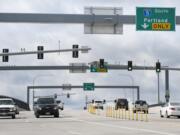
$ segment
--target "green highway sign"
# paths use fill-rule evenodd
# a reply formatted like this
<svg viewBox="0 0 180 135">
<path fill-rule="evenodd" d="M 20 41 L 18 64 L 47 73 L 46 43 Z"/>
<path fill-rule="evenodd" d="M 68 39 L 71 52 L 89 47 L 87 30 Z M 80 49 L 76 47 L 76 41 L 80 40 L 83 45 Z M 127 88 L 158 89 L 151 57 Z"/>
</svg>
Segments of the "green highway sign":
<svg viewBox="0 0 180 135">
<path fill-rule="evenodd" d="M 137 7 L 136 10 L 136 30 L 139 31 L 175 31 L 176 18 L 175 13 L 175 8 L 162 8 L 144 7 Z"/>
<path fill-rule="evenodd" d="M 94 91 L 94 88 L 95 84 L 93 83 L 83 83 L 83 87 L 84 91 Z"/>
<path fill-rule="evenodd" d="M 98 73 L 99 72 L 104 73 L 108 72 L 108 71 L 107 67 L 102 68 L 98 67 L 95 65 L 91 65 L 90 70 L 92 72 L 97 72 Z"/>
</svg>

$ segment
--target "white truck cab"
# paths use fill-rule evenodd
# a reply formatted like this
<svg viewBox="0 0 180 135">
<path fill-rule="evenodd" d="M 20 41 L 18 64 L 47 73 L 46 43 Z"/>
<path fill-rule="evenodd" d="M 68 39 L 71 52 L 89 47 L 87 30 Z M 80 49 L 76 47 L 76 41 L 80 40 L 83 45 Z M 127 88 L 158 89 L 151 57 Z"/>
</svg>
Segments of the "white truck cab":
<svg viewBox="0 0 180 135">
<path fill-rule="evenodd" d="M 94 101 L 92 104 L 92 105 L 95 109 L 99 109 L 103 110 L 104 109 L 103 104 L 104 104 L 103 101 Z"/>
<path fill-rule="evenodd" d="M 13 120 L 14 118 L 15 120 L 16 114 L 16 107 L 14 102 L 13 99 L 9 98 L 0 98 L 0 116 L 11 116 Z"/>
</svg>

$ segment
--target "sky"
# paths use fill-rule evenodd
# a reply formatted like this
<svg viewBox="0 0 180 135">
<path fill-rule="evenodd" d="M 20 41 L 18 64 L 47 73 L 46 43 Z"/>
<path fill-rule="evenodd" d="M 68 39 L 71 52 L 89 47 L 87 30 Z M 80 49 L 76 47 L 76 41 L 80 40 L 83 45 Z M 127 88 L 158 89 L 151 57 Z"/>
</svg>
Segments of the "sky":
<svg viewBox="0 0 180 135">
<path fill-rule="evenodd" d="M 51 54 L 44 54 L 44 60 L 37 60 L 37 55 L 19 56 L 10 57 L 8 63 L 4 63 L 0 60 L 0 66 L 25 65 L 66 65 L 77 62 L 89 63 L 102 58 L 110 64 L 127 64 L 127 60 L 132 60 L 134 65 L 150 66 L 154 66 L 156 61 L 159 60 L 163 66 L 176 67 L 180 67 L 179 58 L 179 53 L 180 49 L 179 45 L 180 35 L 180 27 L 176 26 L 176 32 L 149 32 L 136 31 L 135 25 L 123 25 L 123 35 L 107 35 L 103 34 L 97 35 L 84 34 L 84 24 L 54 24 L 0 23 L 0 49 L 7 48 L 11 51 L 19 51 L 24 47 L 27 51 L 36 50 L 38 45 L 43 45 L 45 49 L 59 49 L 58 41 L 60 40 L 60 44 L 61 48 L 72 48 L 72 44 L 79 44 L 79 46 L 88 46 L 93 49 L 87 54 L 80 54 L 79 59 L 73 59 L 71 53 Z M 0 71 L 0 94 L 15 97 L 24 101 L 26 101 L 26 87 L 33 84 L 33 79 L 35 85 L 61 85 L 67 83 L 74 85 L 81 85 L 85 82 L 93 82 L 97 85 L 132 85 L 132 84 L 140 86 L 141 99 L 147 100 L 150 103 L 157 103 L 157 75 L 155 71 L 135 71 L 129 72 L 124 70 L 122 71 L 110 71 L 105 74 L 95 73 L 93 74 L 88 72 L 85 74 L 73 74 L 68 71 Z M 180 0 L 114 0 L 65 0 L 67 1 L 59 0 L 0 0 L 0 13 L 49 13 L 80 14 L 84 14 L 84 7 L 123 7 L 123 15 L 135 15 L 136 7 L 176 7 L 176 15 L 180 15 Z M 93 92 L 85 92 L 81 89 L 78 90 L 72 90 L 72 93 L 77 93 L 69 99 L 65 97 L 60 97 L 65 103 L 71 106 L 83 106 L 84 104 L 85 95 L 88 95 L 89 100 L 95 99 L 100 100 L 105 99 L 110 100 L 118 98 L 127 98 L 132 101 L 132 89 L 119 89 L 115 90 L 109 89 L 97 89 Z M 170 71 L 170 96 L 172 101 L 180 101 L 179 81 L 180 77 L 180 72 Z M 161 101 L 164 101 L 165 81 L 165 75 L 163 71 L 160 74 L 160 85 Z M 46 90 L 37 90 L 35 94 L 38 95 L 45 95 L 63 92 L 59 89 L 51 90 Z"/>
</svg>

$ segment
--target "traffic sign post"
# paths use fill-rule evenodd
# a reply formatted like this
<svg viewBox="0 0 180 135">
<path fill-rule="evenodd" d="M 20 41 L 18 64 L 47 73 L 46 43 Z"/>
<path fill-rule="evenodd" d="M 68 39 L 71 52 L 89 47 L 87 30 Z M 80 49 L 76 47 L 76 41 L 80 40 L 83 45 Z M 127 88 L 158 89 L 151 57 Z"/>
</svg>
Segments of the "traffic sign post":
<svg viewBox="0 0 180 135">
<path fill-rule="evenodd" d="M 137 7 L 136 10 L 136 30 L 139 31 L 175 31 L 176 18 L 175 15 L 175 8 L 162 8 L 144 7 Z"/>
<path fill-rule="evenodd" d="M 94 91 L 94 87 L 95 87 L 94 83 L 83 83 L 83 87 L 84 91 Z"/>
</svg>

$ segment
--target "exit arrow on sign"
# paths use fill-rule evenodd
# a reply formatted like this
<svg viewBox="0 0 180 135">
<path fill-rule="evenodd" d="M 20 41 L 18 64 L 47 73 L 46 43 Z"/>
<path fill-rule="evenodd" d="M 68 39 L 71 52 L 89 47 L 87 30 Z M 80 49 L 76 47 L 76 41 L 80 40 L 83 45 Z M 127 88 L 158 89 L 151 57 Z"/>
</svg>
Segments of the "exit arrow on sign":
<svg viewBox="0 0 180 135">
<path fill-rule="evenodd" d="M 149 24 L 148 26 L 145 22 L 143 25 L 140 25 L 145 29 L 149 27 Z"/>
</svg>

